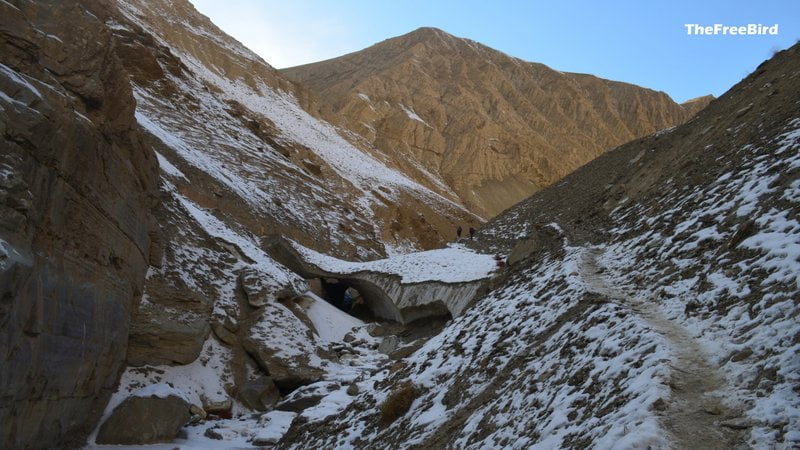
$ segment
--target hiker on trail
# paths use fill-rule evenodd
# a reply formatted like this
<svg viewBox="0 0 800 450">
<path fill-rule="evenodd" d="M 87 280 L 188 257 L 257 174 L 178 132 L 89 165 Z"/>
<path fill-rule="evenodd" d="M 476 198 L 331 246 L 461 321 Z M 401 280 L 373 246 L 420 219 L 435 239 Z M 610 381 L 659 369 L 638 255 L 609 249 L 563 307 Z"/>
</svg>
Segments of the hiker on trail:
<svg viewBox="0 0 800 450">
<path fill-rule="evenodd" d="M 462 238 L 461 237 L 462 231 L 463 231 L 461 226 L 459 225 L 456 230 L 457 238 L 458 239 Z"/>
<path fill-rule="evenodd" d="M 473 240 L 474 236 L 476 232 L 475 228 L 474 227 L 470 227 L 469 230 L 470 240 Z"/>
</svg>

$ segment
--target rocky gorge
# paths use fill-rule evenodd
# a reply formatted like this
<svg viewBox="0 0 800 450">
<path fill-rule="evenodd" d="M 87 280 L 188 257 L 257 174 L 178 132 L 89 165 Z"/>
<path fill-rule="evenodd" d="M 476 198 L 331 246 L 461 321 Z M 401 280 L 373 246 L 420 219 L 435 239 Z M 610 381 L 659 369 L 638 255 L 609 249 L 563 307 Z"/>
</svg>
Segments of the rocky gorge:
<svg viewBox="0 0 800 450">
<path fill-rule="evenodd" d="M 425 28 L 341 58 L 279 71 L 214 25 L 186 0 L 83 0 L 72 2 L 3 0 L 0 8 L 0 448 L 105 448 L 159 444 L 169 448 L 586 448 L 795 447 L 798 443 L 798 291 L 800 110 L 797 105 L 800 65 L 797 45 L 776 54 L 720 98 L 703 97 L 679 105 L 663 93 L 519 60 L 436 29 Z M 478 227 L 478 234 L 453 241 L 456 226 Z"/>
</svg>

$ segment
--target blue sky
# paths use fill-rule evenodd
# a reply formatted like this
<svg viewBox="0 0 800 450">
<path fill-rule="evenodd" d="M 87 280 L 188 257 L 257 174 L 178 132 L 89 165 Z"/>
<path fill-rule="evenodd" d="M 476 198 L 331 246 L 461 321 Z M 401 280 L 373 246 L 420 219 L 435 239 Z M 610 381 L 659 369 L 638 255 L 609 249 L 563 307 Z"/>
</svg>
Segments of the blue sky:
<svg viewBox="0 0 800 450">
<path fill-rule="evenodd" d="M 437 27 L 457 36 L 469 38 L 521 59 L 543 63 L 557 70 L 588 73 L 610 79 L 629 82 L 665 92 L 678 102 L 709 93 L 719 96 L 777 50 L 789 47 L 800 39 L 800 0 L 660 1 L 606 0 L 602 1 L 420 0 L 225 0 L 191 0 L 197 8 L 225 31 L 244 43 L 275 67 L 282 68 L 339 56 L 424 26 Z M 779 24 L 778 36 L 689 36 L 685 23 L 736 25 L 755 23 L 768 25 Z"/>
</svg>

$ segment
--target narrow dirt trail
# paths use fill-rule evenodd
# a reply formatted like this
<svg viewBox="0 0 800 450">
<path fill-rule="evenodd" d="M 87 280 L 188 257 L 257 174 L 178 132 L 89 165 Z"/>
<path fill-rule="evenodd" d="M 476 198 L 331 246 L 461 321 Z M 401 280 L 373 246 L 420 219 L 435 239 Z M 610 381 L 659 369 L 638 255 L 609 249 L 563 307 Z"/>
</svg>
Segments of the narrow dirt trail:
<svg viewBox="0 0 800 450">
<path fill-rule="evenodd" d="M 657 303 L 632 297 L 622 290 L 610 285 L 603 274 L 606 270 L 597 262 L 604 250 L 597 248 L 589 248 L 584 251 L 580 268 L 581 274 L 591 290 L 626 308 L 646 321 L 652 329 L 668 340 L 673 358 L 671 362 L 672 375 L 669 384 L 671 395 L 666 408 L 662 413 L 662 420 L 676 449 L 732 449 L 744 446 L 744 441 L 740 431 L 720 426 L 718 421 L 740 416 L 739 412 L 725 406 L 713 393 L 724 386 L 725 382 L 715 365 L 707 360 L 702 349 L 688 331 L 677 323 L 666 318 Z"/>
</svg>

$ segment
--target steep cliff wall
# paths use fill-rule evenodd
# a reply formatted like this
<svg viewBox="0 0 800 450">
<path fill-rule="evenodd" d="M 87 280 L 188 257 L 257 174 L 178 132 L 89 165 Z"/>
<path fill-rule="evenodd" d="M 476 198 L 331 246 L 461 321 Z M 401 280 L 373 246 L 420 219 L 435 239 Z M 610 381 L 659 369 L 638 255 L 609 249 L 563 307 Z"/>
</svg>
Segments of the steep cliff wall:
<svg viewBox="0 0 800 450">
<path fill-rule="evenodd" d="M 121 372 L 128 340 L 128 320 L 132 302 L 141 295 L 155 229 L 150 212 L 156 204 L 157 162 L 154 154 L 143 145 L 134 116 L 135 104 L 127 77 L 115 55 L 110 32 L 103 23 L 113 6 L 100 1 L 38 3 L 12 0 L 0 2 L 0 147 L 0 377 L 0 448 L 57 447 L 77 445 L 97 420 Z"/>
</svg>

